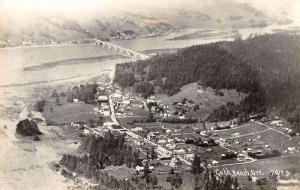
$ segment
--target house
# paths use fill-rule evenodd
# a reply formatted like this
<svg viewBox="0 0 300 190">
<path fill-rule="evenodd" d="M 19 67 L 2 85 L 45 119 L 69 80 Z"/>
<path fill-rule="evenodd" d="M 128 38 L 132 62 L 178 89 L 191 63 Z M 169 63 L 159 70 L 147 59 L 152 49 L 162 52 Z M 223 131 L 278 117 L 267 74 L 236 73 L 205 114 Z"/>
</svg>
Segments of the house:
<svg viewBox="0 0 300 190">
<path fill-rule="evenodd" d="M 250 118 L 251 119 L 257 120 L 261 120 L 263 118 L 268 116 L 264 113 L 258 113 L 260 114 L 251 115 Z"/>
<path fill-rule="evenodd" d="M 156 142 L 159 144 L 166 144 L 166 140 L 161 139 Z"/>
<path fill-rule="evenodd" d="M 108 97 L 106 96 L 98 96 L 98 102 L 100 103 L 104 102 L 102 103 L 108 103 Z"/>
<path fill-rule="evenodd" d="M 228 159 L 232 159 L 237 158 L 237 154 L 235 153 L 228 152 L 228 153 L 221 154 L 221 159 L 223 160 Z"/>
<path fill-rule="evenodd" d="M 276 121 L 272 121 L 271 124 L 271 125 L 275 125 L 281 127 L 283 126 L 281 122 L 283 121 L 281 120 L 274 120 Z"/>
<path fill-rule="evenodd" d="M 147 139 L 150 140 L 154 139 L 156 136 L 154 133 L 155 132 L 149 132 L 147 135 Z"/>
<path fill-rule="evenodd" d="M 155 99 L 146 99 L 146 102 L 147 104 L 152 103 L 156 103 Z"/>
<path fill-rule="evenodd" d="M 282 154 L 277 150 L 260 150 L 258 151 L 252 151 L 248 152 L 248 155 L 253 158 L 259 159 L 263 159 L 268 158 L 280 156 Z"/>
<path fill-rule="evenodd" d="M 123 100 L 122 99 L 122 94 L 120 93 L 117 93 L 113 94 L 113 96 L 114 100 L 119 101 Z"/>
<path fill-rule="evenodd" d="M 144 169 L 144 167 L 138 166 L 137 165 L 135 169 L 138 171 L 143 171 Z"/>
<path fill-rule="evenodd" d="M 165 131 L 168 135 L 169 134 L 172 132 L 170 129 L 166 129 Z"/>
<path fill-rule="evenodd" d="M 184 155 L 185 159 L 190 160 L 188 161 L 192 161 L 194 158 L 194 154 L 192 153 L 188 153 Z"/>
<path fill-rule="evenodd" d="M 176 149 L 178 150 L 174 150 L 174 153 L 181 155 L 183 155 L 187 152 L 183 149 Z"/>
<path fill-rule="evenodd" d="M 104 116 L 109 116 L 110 114 L 110 109 L 107 105 L 105 108 L 104 106 L 100 112 L 100 114 L 102 114 Z"/>
<path fill-rule="evenodd" d="M 89 130 L 85 129 L 84 128 L 83 133 L 85 135 L 87 135 L 91 132 Z"/>
<path fill-rule="evenodd" d="M 136 128 L 132 128 L 131 131 L 136 132 L 142 131 L 144 130 L 140 127 L 134 127 Z"/>
<path fill-rule="evenodd" d="M 169 143 L 171 144 L 166 144 L 166 146 L 168 149 L 172 149 L 172 150 L 176 148 L 176 145 L 172 143 L 173 144 Z"/>
<path fill-rule="evenodd" d="M 218 130 L 229 129 L 230 127 L 230 125 L 222 125 L 216 124 L 216 128 L 214 129 Z"/>
<path fill-rule="evenodd" d="M 123 103 L 125 105 L 129 105 L 130 104 L 130 100 L 124 100 Z"/>
<path fill-rule="evenodd" d="M 218 161 L 214 160 L 212 160 L 212 165 L 217 165 L 218 163 Z"/>
<path fill-rule="evenodd" d="M 200 135 L 204 136 L 208 136 L 208 135 L 207 131 L 202 131 L 201 130 Z"/>
<path fill-rule="evenodd" d="M 181 121 L 182 120 L 186 119 L 184 115 L 182 115 L 178 117 Z"/>
</svg>

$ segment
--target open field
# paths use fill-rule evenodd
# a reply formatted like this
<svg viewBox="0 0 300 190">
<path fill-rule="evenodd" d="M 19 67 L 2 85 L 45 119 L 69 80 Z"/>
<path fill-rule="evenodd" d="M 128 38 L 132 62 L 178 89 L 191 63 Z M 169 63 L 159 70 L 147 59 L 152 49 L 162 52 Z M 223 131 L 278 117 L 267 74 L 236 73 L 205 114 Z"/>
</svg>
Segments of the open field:
<svg viewBox="0 0 300 190">
<path fill-rule="evenodd" d="M 93 109 L 95 106 L 91 104 L 85 104 L 84 102 L 72 103 L 67 102 L 67 101 L 66 97 L 60 97 L 59 99 L 62 104 L 63 105 L 56 105 L 56 98 L 51 98 L 47 100 L 46 99 L 46 104 L 44 108 L 43 116 L 44 116 L 46 120 L 51 121 L 57 124 L 65 124 L 73 122 L 77 122 L 82 121 L 88 123 L 90 122 L 90 120 L 96 121 L 98 120 L 98 116 L 94 113 Z M 51 108 L 53 108 L 53 111 L 51 111 Z"/>
<path fill-rule="evenodd" d="M 212 169 L 215 171 L 218 169 L 226 168 L 230 170 L 247 170 L 262 171 L 263 176 L 262 174 L 260 177 L 264 177 L 268 176 L 271 172 L 276 170 L 280 171 L 295 170 L 299 170 L 299 166 L 300 162 L 299 157 L 295 156 L 280 156 L 282 157 L 277 157 L 255 161 L 250 163 L 248 162 L 237 164 L 230 164 L 221 166 L 217 166 Z M 246 176 L 241 176 L 244 177 L 248 177 Z"/>
<path fill-rule="evenodd" d="M 225 138 L 231 137 L 233 134 L 238 133 L 239 133 L 240 136 L 249 134 L 254 133 L 256 133 L 262 131 L 269 128 L 265 127 L 267 126 L 260 125 L 256 123 L 249 123 L 247 124 L 246 124 L 233 128 L 221 130 L 215 130 L 214 132 L 218 134 L 220 137 Z"/>
<path fill-rule="evenodd" d="M 269 147 L 269 148 L 278 150 L 282 152 L 286 150 L 287 146 L 283 144 L 287 143 L 287 145 L 292 144 L 287 142 L 290 141 L 290 138 L 278 132 L 271 129 L 264 129 L 266 130 L 259 131 L 255 133 L 249 133 L 249 135 L 246 134 L 243 136 L 232 138 L 235 139 L 238 143 L 239 144 L 235 143 L 229 144 L 227 147 L 234 150 L 239 151 L 245 150 L 246 148 L 250 148 L 252 149 L 258 147 Z"/>
<path fill-rule="evenodd" d="M 199 151 L 201 158 L 201 159 L 206 160 L 209 162 L 207 163 L 212 165 L 211 162 L 213 160 L 215 160 L 219 162 L 217 165 L 220 165 L 234 163 L 239 162 L 235 159 L 228 159 L 222 160 L 220 155 L 229 151 L 225 149 L 220 146 L 214 146 L 212 147 L 199 147 L 197 150 L 198 153 Z M 206 151 L 209 149 L 210 149 L 210 151 Z"/>
<path fill-rule="evenodd" d="M 112 176 L 119 180 L 120 180 L 124 179 L 129 178 L 135 175 L 136 171 L 133 169 L 129 168 L 125 166 L 108 166 L 103 170 L 107 172 L 109 176 Z"/>
<path fill-rule="evenodd" d="M 233 90 L 225 90 L 223 89 L 222 91 L 224 95 L 222 96 L 216 95 L 215 91 L 211 88 L 207 87 L 208 88 L 204 88 L 196 83 L 190 83 L 192 84 L 185 85 L 181 88 L 180 92 L 172 96 L 161 95 L 157 96 L 157 99 L 162 101 L 162 103 L 169 105 L 170 105 L 175 102 L 181 102 L 182 100 L 183 99 L 188 97 L 188 100 L 191 100 L 200 105 L 200 109 L 196 112 L 190 112 L 186 114 L 189 116 L 205 119 L 208 116 L 210 112 L 216 109 L 222 105 L 224 105 L 228 102 L 233 102 L 237 104 L 247 95 L 243 93 L 238 93 L 237 91 Z"/>
</svg>

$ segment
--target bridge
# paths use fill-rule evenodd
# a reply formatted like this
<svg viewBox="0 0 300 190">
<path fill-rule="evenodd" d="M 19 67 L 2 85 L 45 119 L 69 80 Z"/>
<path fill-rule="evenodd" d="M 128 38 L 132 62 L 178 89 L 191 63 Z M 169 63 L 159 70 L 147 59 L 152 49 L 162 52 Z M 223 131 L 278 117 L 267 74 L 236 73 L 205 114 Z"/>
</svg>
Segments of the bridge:
<svg viewBox="0 0 300 190">
<path fill-rule="evenodd" d="M 137 59 L 144 60 L 150 58 L 150 57 L 144 54 L 128 49 L 114 44 L 97 39 L 95 41 L 97 45 L 100 45 L 101 47 L 109 49 L 115 51 L 115 52 L 127 57 L 132 57 Z"/>
</svg>

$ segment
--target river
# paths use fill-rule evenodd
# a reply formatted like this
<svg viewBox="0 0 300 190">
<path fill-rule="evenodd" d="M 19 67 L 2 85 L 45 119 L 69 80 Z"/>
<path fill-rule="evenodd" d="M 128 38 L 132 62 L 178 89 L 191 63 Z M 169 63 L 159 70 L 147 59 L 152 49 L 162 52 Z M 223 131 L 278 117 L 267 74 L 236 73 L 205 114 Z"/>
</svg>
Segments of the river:
<svg viewBox="0 0 300 190">
<path fill-rule="evenodd" d="M 87 44 L 83 45 L 68 45 L 48 46 L 28 47 L 6 48 L 0 49 L 0 63 L 1 67 L 0 72 L 0 88 L 5 87 L 23 85 L 29 85 L 37 83 L 48 83 L 52 81 L 64 80 L 88 76 L 94 76 L 103 70 L 112 71 L 116 63 L 120 63 L 128 60 L 128 58 L 118 56 L 114 56 L 113 52 L 101 48 L 92 44 Z M 227 42 L 234 39 L 231 37 L 215 36 L 208 38 L 198 38 L 179 40 L 167 40 L 175 37 L 190 34 L 202 29 L 185 29 L 187 30 L 172 32 L 166 35 L 154 37 L 133 39 L 131 40 L 115 40 L 111 42 L 126 48 L 141 52 L 149 50 L 169 49 L 186 47 L 198 44 L 203 44 L 226 40 Z M 289 25 L 270 25 L 266 27 L 263 27 L 239 29 L 238 32 L 243 38 L 247 38 L 251 34 L 259 34 L 272 33 L 274 29 L 290 29 L 296 26 L 300 26 L 300 23 L 296 22 Z"/>
</svg>

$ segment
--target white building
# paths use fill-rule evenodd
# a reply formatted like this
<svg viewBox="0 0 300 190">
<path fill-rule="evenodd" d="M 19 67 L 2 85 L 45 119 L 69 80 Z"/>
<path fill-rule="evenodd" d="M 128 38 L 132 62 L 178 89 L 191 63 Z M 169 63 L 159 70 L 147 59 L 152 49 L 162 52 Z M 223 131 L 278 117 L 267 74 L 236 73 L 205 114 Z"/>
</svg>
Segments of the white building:
<svg viewBox="0 0 300 190">
<path fill-rule="evenodd" d="M 134 127 L 136 128 L 132 128 L 131 131 L 136 132 L 142 131 L 144 130 L 140 127 Z"/>
<path fill-rule="evenodd" d="M 98 101 L 103 102 L 108 102 L 108 97 L 106 96 L 98 96 Z"/>
<path fill-rule="evenodd" d="M 182 155 L 186 153 L 187 152 L 183 149 L 176 149 L 178 150 L 174 150 L 174 152 L 180 155 Z"/>
</svg>

